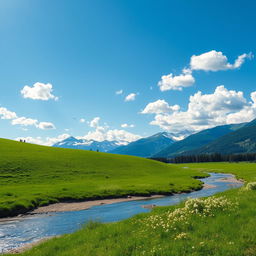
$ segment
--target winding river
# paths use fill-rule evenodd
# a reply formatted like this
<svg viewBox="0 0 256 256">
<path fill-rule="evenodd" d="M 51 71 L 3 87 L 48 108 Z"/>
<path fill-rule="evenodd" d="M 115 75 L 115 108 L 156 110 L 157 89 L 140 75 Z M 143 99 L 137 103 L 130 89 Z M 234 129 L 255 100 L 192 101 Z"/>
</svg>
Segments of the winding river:
<svg viewBox="0 0 256 256">
<path fill-rule="evenodd" d="M 201 190 L 192 192 L 172 195 L 159 198 L 143 200 L 123 202 L 96 206 L 86 210 L 67 212 L 63 212 L 44 214 L 28 215 L 21 218 L 14 218 L 6 221 L 0 222 L 0 253 L 7 251 L 44 238 L 73 232 L 80 228 L 83 224 L 91 220 L 97 220 L 103 222 L 113 222 L 122 220 L 130 217 L 136 214 L 150 211 L 150 205 L 164 206 L 177 204 L 182 201 L 188 198 L 194 198 L 210 196 L 229 189 L 239 187 L 243 185 L 241 182 L 235 182 L 233 174 L 222 174 L 210 173 L 211 176 L 207 178 L 201 179 L 207 186 Z"/>
</svg>

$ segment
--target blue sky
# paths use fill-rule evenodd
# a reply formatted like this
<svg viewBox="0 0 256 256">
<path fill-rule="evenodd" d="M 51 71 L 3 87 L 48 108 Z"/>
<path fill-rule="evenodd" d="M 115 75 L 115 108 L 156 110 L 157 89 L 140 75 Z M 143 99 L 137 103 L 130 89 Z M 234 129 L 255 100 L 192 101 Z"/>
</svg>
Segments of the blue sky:
<svg viewBox="0 0 256 256">
<path fill-rule="evenodd" d="M 255 13 L 256 4 L 252 1 L 180 1 L 157 1 L 141 0 L 137 1 L 115 0 L 72 1 L 68 0 L 10 0 L 0 2 L 0 57 L 0 137 L 13 139 L 23 137 L 35 142 L 48 144 L 68 135 L 89 138 L 126 140 L 130 141 L 142 136 L 147 136 L 165 130 L 174 133 L 177 137 L 210 127 L 228 123 L 248 121 L 256 117 L 256 72 L 255 58 L 256 36 L 254 32 L 256 24 Z M 125 101 L 125 97 L 132 93 L 136 94 L 134 100 Z M 162 81 L 161 77 L 171 75 Z M 122 89 L 123 94 L 115 94 Z M 125 123 L 135 127 L 125 127 Z M 164 85 L 159 87 L 159 80 Z"/>
</svg>

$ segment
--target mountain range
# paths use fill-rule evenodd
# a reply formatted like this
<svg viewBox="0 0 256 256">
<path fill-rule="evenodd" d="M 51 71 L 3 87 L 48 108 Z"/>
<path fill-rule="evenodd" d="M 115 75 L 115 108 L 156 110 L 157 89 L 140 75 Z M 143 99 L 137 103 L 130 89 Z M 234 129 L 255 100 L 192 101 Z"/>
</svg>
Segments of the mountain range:
<svg viewBox="0 0 256 256">
<path fill-rule="evenodd" d="M 126 145 L 120 145 L 120 143 L 116 141 L 106 141 L 98 142 L 100 141 L 78 139 L 70 137 L 53 145 L 55 147 L 59 147 L 90 150 L 105 152 L 116 154 L 140 156 L 141 157 L 150 157 L 157 158 L 162 157 L 167 158 L 171 158 L 182 155 L 192 155 L 208 153 L 215 153 L 228 154 L 243 153 L 256 152 L 256 119 L 248 123 L 234 124 L 219 126 L 201 131 L 191 135 L 182 140 L 178 141 L 174 139 L 172 134 L 165 132 L 161 132 L 151 136 L 137 140 Z"/>
<path fill-rule="evenodd" d="M 74 149 L 79 149 L 96 151 L 107 152 L 116 148 L 120 146 L 120 143 L 116 141 L 106 141 L 108 140 L 103 141 L 99 142 L 101 141 L 90 140 L 78 139 L 72 136 L 54 144 L 53 147 L 69 148 Z"/>
<path fill-rule="evenodd" d="M 218 139 L 211 142 L 193 151 L 189 151 L 185 153 L 187 155 L 196 154 L 215 153 L 228 154 L 247 153 L 256 152 L 256 120 L 253 120 L 253 121 L 247 124 L 246 124 L 241 128 L 237 130 L 227 134 Z"/>
<path fill-rule="evenodd" d="M 172 138 L 172 135 L 166 132 L 161 132 L 156 134 L 149 137 L 140 139 L 136 141 L 132 142 L 127 145 L 118 147 L 108 152 L 111 153 L 126 155 L 131 155 L 143 157 L 151 157 L 158 152 L 175 142 Z"/>
<path fill-rule="evenodd" d="M 205 145 L 223 136 L 244 126 L 246 124 L 230 124 L 232 125 L 227 125 L 219 126 L 201 131 L 197 133 L 191 135 L 184 139 L 180 141 L 178 141 L 167 147 L 161 151 L 157 152 L 153 157 L 162 157 L 169 158 L 181 155 L 188 154 L 192 153 L 192 151 Z"/>
</svg>

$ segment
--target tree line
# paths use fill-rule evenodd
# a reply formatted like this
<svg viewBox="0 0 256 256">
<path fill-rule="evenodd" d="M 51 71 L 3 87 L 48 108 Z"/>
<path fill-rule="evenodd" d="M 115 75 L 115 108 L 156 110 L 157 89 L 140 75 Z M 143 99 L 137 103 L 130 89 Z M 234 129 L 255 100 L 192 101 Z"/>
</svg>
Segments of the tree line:
<svg viewBox="0 0 256 256">
<path fill-rule="evenodd" d="M 161 157 L 157 158 L 151 158 L 151 159 L 167 163 L 190 163 L 211 162 L 240 162 L 244 161 L 251 162 L 256 162 L 256 153 L 249 153 L 233 154 L 229 154 L 211 153 L 213 154 L 209 154 L 189 155 L 185 155 L 177 156 L 173 158 L 165 158 Z"/>
</svg>

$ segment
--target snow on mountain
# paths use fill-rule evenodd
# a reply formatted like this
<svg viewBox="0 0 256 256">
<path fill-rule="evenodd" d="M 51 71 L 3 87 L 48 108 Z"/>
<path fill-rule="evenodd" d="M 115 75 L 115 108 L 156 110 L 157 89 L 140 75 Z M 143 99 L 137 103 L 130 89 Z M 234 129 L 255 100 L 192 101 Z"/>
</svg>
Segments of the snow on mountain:
<svg viewBox="0 0 256 256">
<path fill-rule="evenodd" d="M 120 143 L 116 141 L 107 141 L 107 140 L 99 142 L 101 141 L 78 139 L 72 136 L 62 141 L 56 143 L 52 146 L 55 147 L 67 148 L 78 149 L 89 150 L 105 152 L 112 150 L 120 146 Z"/>
</svg>

